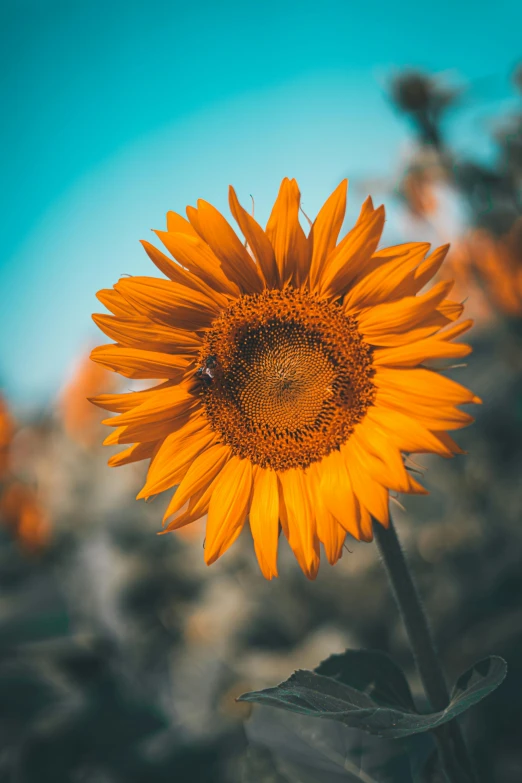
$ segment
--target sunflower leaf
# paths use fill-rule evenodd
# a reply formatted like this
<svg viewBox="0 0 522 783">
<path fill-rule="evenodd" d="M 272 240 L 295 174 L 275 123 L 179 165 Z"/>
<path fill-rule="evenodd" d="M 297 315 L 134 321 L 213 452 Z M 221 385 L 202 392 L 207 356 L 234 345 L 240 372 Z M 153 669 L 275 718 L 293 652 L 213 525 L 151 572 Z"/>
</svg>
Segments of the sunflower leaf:
<svg viewBox="0 0 522 783">
<path fill-rule="evenodd" d="M 506 663 L 501 657 L 492 656 L 477 663 L 459 678 L 453 692 L 450 704 L 444 710 L 427 714 L 421 714 L 409 709 L 388 706 L 374 694 L 370 696 L 367 692 L 325 675 L 305 670 L 298 670 L 286 681 L 275 687 L 242 695 L 238 700 L 269 705 L 306 715 L 339 721 L 345 725 L 387 738 L 399 738 L 432 730 L 463 713 L 498 687 L 506 676 Z"/>
<path fill-rule="evenodd" d="M 367 693 L 379 706 L 394 707 L 413 712 L 417 710 L 406 678 L 402 671 L 387 654 L 376 650 L 352 650 L 348 649 L 344 653 L 331 655 L 314 669 L 316 674 L 323 675 L 363 692 Z"/>
</svg>

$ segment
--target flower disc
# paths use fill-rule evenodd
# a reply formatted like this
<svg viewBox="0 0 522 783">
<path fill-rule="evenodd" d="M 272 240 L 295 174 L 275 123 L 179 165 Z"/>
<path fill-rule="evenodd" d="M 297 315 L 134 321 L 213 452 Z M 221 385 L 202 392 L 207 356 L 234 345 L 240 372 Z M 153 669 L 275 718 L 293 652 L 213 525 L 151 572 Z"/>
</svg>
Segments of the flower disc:
<svg viewBox="0 0 522 783">
<path fill-rule="evenodd" d="M 355 319 L 345 315 L 338 304 L 325 301 L 304 291 L 286 287 L 240 298 L 226 310 L 207 333 L 200 356 L 204 403 L 211 426 L 239 457 L 248 458 L 255 464 L 276 470 L 307 467 L 343 444 L 363 416 L 373 397 L 371 350 L 358 333 Z"/>
</svg>

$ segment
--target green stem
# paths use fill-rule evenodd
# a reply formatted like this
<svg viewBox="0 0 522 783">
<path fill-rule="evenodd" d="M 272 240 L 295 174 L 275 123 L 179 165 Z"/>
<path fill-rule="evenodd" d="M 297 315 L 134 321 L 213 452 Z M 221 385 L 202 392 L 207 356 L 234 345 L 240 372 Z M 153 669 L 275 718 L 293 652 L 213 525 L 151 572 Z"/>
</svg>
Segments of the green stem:
<svg viewBox="0 0 522 783">
<path fill-rule="evenodd" d="M 384 529 L 377 521 L 374 525 L 375 538 L 395 596 L 409 639 L 414 658 L 429 701 L 434 710 L 442 711 L 449 705 L 450 697 L 444 672 L 438 658 L 433 639 L 422 603 L 390 516 L 389 529 Z M 459 724 L 454 720 L 434 731 L 440 756 L 447 776 L 451 783 L 474 783 L 476 778 L 467 748 Z"/>
</svg>

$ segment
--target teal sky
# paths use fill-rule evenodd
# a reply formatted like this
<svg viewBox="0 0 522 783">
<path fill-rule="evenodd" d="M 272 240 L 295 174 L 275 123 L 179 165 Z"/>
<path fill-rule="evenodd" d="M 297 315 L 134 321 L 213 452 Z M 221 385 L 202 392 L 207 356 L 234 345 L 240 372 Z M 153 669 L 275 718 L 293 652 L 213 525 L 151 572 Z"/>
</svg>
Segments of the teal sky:
<svg viewBox="0 0 522 783">
<path fill-rule="evenodd" d="M 393 173 L 408 133 L 385 100 L 382 81 L 395 67 L 414 66 L 437 72 L 451 69 L 476 85 L 477 99 L 458 119 L 455 139 L 464 148 L 483 146 L 489 113 L 510 96 L 508 77 L 520 56 L 521 5 L 514 0 L 503 0 L 487 7 L 467 1 L 432 4 L 340 1 L 182 3 L 158 1 L 4 0 L 0 17 L 0 57 L 2 197 L 0 284 L 3 296 L 0 336 L 0 382 L 16 403 L 51 401 L 73 357 L 97 335 L 90 323 L 96 289 L 113 284 L 121 273 L 150 273 L 147 260 L 137 241 L 162 226 L 167 209 L 181 210 L 201 196 L 225 209 L 227 185 L 232 181 L 245 201 L 254 193 L 257 215 L 264 220 L 283 175 L 298 177 L 306 210 L 313 213 L 343 175 L 356 180 Z M 361 199 L 352 187 L 353 204 Z"/>
</svg>

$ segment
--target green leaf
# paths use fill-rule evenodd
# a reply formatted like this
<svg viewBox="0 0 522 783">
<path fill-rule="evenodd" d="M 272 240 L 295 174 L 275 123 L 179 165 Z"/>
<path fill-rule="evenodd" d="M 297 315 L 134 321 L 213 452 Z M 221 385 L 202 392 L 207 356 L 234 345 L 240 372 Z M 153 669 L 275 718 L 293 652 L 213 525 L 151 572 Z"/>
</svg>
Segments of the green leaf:
<svg viewBox="0 0 522 783">
<path fill-rule="evenodd" d="M 318 721 L 306 716 L 293 714 L 283 710 L 275 711 L 267 707 L 258 707 L 245 725 L 246 736 L 251 744 L 269 749 L 279 771 L 283 771 L 291 781 L 302 783 L 393 783 L 413 783 L 418 780 L 418 771 L 423 768 L 434 747 L 433 739 L 428 733 L 420 734 L 400 740 L 377 737 L 334 721 Z"/>
<path fill-rule="evenodd" d="M 347 650 L 341 654 L 334 654 L 324 661 L 314 670 L 316 674 L 323 675 L 363 692 L 370 696 L 377 703 L 382 706 L 399 707 L 407 711 L 415 711 L 415 706 L 406 677 L 402 671 L 386 653 L 374 650 Z"/>
<path fill-rule="evenodd" d="M 400 738 L 432 730 L 463 713 L 498 687 L 506 675 L 506 664 L 501 657 L 493 656 L 476 664 L 457 681 L 450 703 L 444 710 L 428 714 L 419 714 L 413 710 L 384 706 L 366 692 L 324 675 L 304 670 L 297 671 L 288 680 L 273 688 L 241 695 L 238 700 L 269 705 L 306 715 L 339 721 L 345 725 L 387 738 Z"/>
<path fill-rule="evenodd" d="M 460 714 L 488 695 L 502 683 L 507 673 L 507 664 L 500 656 L 491 656 L 478 662 L 459 677 L 452 691 L 449 709 L 455 704 L 460 704 L 460 710 L 455 714 Z"/>
</svg>

